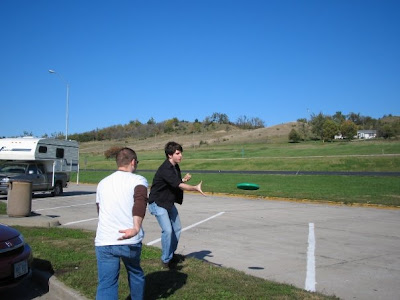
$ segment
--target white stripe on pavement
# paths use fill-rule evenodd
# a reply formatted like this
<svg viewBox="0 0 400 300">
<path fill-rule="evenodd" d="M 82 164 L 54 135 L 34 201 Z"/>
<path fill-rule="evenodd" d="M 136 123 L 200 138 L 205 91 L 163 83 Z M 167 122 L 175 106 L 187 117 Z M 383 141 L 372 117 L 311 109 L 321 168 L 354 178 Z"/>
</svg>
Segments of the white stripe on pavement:
<svg viewBox="0 0 400 300">
<path fill-rule="evenodd" d="M 315 243 L 316 245 L 315 238 L 314 227 L 314 223 L 309 223 L 308 247 L 307 258 L 307 272 L 305 284 L 305 290 L 313 292 L 315 292 L 316 279 L 315 268 Z"/>
<path fill-rule="evenodd" d="M 98 220 L 98 218 L 93 218 L 89 219 L 83 220 L 71 222 L 69 222 L 61 225 L 66 226 L 71 225 L 79 223 L 87 222 L 95 220 Z"/>
<path fill-rule="evenodd" d="M 225 213 L 226 212 L 221 212 L 217 214 L 206 219 L 191 225 L 182 229 L 182 232 L 192 228 L 198 225 L 208 221 Z M 154 240 L 146 244 L 147 245 L 152 245 L 162 240 L 161 239 L 161 238 Z"/>
<path fill-rule="evenodd" d="M 33 211 L 37 212 L 35 211 L 51 210 L 63 208 L 67 208 L 79 206 L 94 205 L 96 204 L 92 202 L 88 203 L 80 204 L 75 205 L 63 206 L 56 207 L 50 208 L 37 209 Z"/>
<path fill-rule="evenodd" d="M 68 196 L 66 195 L 59 196 L 55 196 L 40 198 L 32 198 L 32 202 L 36 202 L 47 201 L 54 199 L 68 200 L 70 198 L 78 198 L 80 199 L 85 197 L 87 198 L 92 197 L 94 193 L 87 193 L 89 194 L 79 195 L 81 194 Z M 34 194 L 37 195 L 42 195 L 40 194 Z"/>
</svg>

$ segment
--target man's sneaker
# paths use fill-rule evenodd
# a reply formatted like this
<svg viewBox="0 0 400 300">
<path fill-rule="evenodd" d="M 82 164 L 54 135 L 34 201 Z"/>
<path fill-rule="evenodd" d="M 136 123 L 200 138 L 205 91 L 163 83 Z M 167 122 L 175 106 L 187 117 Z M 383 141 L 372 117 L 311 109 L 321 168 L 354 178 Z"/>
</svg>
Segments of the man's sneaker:
<svg viewBox="0 0 400 300">
<path fill-rule="evenodd" d="M 161 261 L 161 265 L 162 269 L 169 269 L 169 263 L 164 263 L 166 262 Z"/>
<path fill-rule="evenodd" d="M 172 260 L 166 263 L 162 261 L 161 262 L 161 268 L 164 269 L 172 270 L 176 268 L 176 263 L 172 262 Z"/>
</svg>

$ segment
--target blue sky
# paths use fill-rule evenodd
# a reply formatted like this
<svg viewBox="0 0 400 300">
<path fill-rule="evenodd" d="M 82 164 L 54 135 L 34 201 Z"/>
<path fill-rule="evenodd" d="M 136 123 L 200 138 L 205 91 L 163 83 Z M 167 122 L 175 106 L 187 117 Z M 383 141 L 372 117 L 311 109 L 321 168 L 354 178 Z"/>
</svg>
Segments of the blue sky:
<svg viewBox="0 0 400 300">
<path fill-rule="evenodd" d="M 37 136 L 65 131 L 66 107 L 66 82 L 69 82 L 69 135 L 137 120 L 145 124 L 152 117 L 157 123 L 172 118 L 189 121 L 201 120 L 215 112 L 226 114 L 234 123 L 239 117 L 260 118 L 268 126 L 310 117 L 311 113 L 332 115 L 337 111 L 347 114 L 353 112 L 377 118 L 390 114 L 400 116 L 400 1 L 381 0 L 275 0 L 149 0 L 89 1 L 67 0 L 0 0 L 1 45 L 0 50 L 0 97 L 1 103 L 0 136 L 19 136 L 26 130 Z M 48 69 L 54 69 L 58 74 L 49 74 Z"/>
</svg>

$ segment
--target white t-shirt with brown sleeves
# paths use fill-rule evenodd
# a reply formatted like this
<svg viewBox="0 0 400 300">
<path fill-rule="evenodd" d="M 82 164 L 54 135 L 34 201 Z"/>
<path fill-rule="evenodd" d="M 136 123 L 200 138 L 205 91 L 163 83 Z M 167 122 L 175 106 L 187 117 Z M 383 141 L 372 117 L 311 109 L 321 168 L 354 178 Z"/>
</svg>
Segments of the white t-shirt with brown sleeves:
<svg viewBox="0 0 400 300">
<path fill-rule="evenodd" d="M 130 239 L 118 240 L 123 234 L 118 230 L 133 228 L 133 219 L 132 210 L 134 203 L 134 191 L 136 186 L 142 185 L 148 188 L 148 183 L 145 177 L 133 173 L 121 171 L 117 171 L 101 180 L 97 187 L 96 197 L 96 201 L 99 205 L 99 218 L 95 240 L 95 246 L 119 245 L 134 244 L 140 243 L 144 236 L 144 232 L 142 228 L 138 234 Z"/>
</svg>

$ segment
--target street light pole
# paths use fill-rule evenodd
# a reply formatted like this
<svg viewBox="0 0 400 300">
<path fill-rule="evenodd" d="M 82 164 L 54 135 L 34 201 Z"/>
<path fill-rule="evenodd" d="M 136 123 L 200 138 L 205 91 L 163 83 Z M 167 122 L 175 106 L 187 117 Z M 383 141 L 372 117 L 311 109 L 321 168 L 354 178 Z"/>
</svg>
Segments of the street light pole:
<svg viewBox="0 0 400 300">
<path fill-rule="evenodd" d="M 51 69 L 50 68 L 49 73 L 53 74 L 57 74 L 64 83 L 65 81 L 66 87 L 66 119 L 65 140 L 69 139 L 68 138 L 68 129 L 69 111 L 69 83 L 58 73 Z"/>
</svg>

